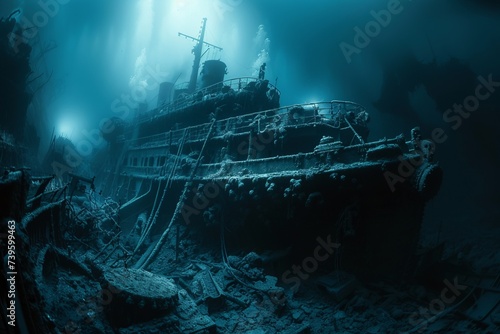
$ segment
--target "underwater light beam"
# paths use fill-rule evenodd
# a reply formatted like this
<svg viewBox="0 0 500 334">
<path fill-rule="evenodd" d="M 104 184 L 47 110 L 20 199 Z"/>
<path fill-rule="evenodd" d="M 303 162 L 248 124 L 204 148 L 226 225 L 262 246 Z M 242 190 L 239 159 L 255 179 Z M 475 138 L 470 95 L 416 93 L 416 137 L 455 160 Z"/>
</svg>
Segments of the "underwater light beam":
<svg viewBox="0 0 500 334">
<path fill-rule="evenodd" d="M 57 128 L 57 131 L 59 135 L 64 137 L 69 138 L 71 137 L 75 129 L 75 123 L 70 121 L 66 119 L 64 120 L 59 121 Z"/>
</svg>

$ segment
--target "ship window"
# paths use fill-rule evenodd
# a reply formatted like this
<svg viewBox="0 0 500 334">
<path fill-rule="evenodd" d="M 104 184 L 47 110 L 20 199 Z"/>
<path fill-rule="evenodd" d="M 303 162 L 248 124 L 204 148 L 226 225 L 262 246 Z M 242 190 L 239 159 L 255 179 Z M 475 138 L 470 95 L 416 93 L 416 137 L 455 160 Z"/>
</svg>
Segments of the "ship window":
<svg viewBox="0 0 500 334">
<path fill-rule="evenodd" d="M 159 160 L 160 161 L 159 165 L 162 166 L 165 164 L 165 159 L 166 161 L 165 156 L 161 156 Z"/>
<path fill-rule="evenodd" d="M 154 157 L 150 157 L 149 160 L 149 165 L 151 168 L 154 164 Z"/>
<path fill-rule="evenodd" d="M 137 166 L 138 159 L 136 158 L 138 157 L 134 157 L 132 161 L 132 166 Z"/>
</svg>

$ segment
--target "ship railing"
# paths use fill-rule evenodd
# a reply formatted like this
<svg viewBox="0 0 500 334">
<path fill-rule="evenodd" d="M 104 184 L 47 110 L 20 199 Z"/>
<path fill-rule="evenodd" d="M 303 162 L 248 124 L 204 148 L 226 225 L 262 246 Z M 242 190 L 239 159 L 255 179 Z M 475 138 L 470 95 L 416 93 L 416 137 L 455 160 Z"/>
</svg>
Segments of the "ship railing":
<svg viewBox="0 0 500 334">
<path fill-rule="evenodd" d="M 134 140 L 124 141 L 131 144 L 130 149 L 144 148 L 152 148 L 156 147 L 165 146 L 177 145 L 180 141 L 183 135 L 184 128 L 177 130 L 171 130 L 164 133 L 143 137 L 138 138 Z M 205 124 L 189 127 L 186 133 L 186 142 L 199 140 L 201 138 L 205 138 L 208 134 L 210 126 L 210 122 Z"/>
<path fill-rule="evenodd" d="M 260 132 L 279 128 L 285 126 L 298 126 L 316 123 L 321 123 L 341 129 L 348 128 L 342 118 L 351 118 L 354 123 L 358 125 L 365 125 L 363 116 L 367 116 L 365 108 L 358 104 L 348 101 L 333 100 L 329 102 L 321 102 L 292 105 L 228 118 L 216 121 L 214 125 L 214 134 L 222 136 L 227 133 L 237 134 L 246 133 L 253 130 Z M 182 128 L 177 130 L 171 130 L 160 134 L 144 137 L 129 141 L 132 149 L 177 145 L 182 138 L 184 129 Z M 186 142 L 205 139 L 208 134 L 210 127 L 210 123 L 204 123 L 204 124 L 188 127 Z"/>
<path fill-rule="evenodd" d="M 171 113 L 185 108 L 191 105 L 202 101 L 210 96 L 220 94 L 223 87 L 228 87 L 234 91 L 237 92 L 248 89 L 250 83 L 259 81 L 259 79 L 254 77 L 240 77 L 226 80 L 203 88 L 198 90 L 193 93 L 184 93 L 174 100 L 164 104 L 144 114 L 138 116 L 138 121 L 141 122 L 145 121 L 155 116 Z M 268 83 L 269 90 L 275 90 L 278 95 L 280 95 L 280 91 L 272 84 Z M 186 84 L 184 83 L 175 86 L 175 90 L 184 90 Z"/>
<path fill-rule="evenodd" d="M 330 125 L 339 127 L 344 124 L 343 117 L 351 117 L 361 122 L 360 116 L 366 115 L 366 109 L 362 106 L 353 102 L 334 100 L 329 102 L 321 102 L 292 105 L 278 108 L 229 118 L 217 121 L 215 125 L 218 131 L 235 133 L 248 132 L 251 128 L 261 132 L 271 128 L 278 128 L 282 126 L 297 125 L 305 125 L 313 123 L 326 123 Z"/>
</svg>

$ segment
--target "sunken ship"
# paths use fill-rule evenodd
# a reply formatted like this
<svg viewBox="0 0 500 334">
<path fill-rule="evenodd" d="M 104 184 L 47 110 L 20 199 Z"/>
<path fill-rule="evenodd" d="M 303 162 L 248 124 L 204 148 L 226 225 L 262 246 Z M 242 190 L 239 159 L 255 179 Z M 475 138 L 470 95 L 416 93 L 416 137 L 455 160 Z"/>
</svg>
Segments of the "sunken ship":
<svg viewBox="0 0 500 334">
<path fill-rule="evenodd" d="M 369 281 L 387 277 L 398 278 L 410 272 L 426 203 L 439 191 L 442 171 L 434 160 L 434 149 L 416 127 L 406 136 L 369 140 L 369 114 L 363 106 L 349 101 L 335 100 L 285 106 L 280 105 L 280 90 L 266 79 L 264 65 L 257 77 L 225 78 L 226 66 L 221 60 L 205 60 L 203 64 L 205 20 L 193 48 L 194 62 L 189 83 L 176 86 L 172 83 L 161 83 L 157 108 L 137 115 L 133 123 L 102 134 L 110 142 L 106 170 L 95 178 L 69 173 L 68 182 L 54 187 L 54 177 L 33 177 L 24 169 L 6 171 L 1 184 L 20 196 L 7 198 L 1 203 L 18 212 L 17 247 L 30 250 L 19 254 L 18 265 L 23 267 L 18 302 L 25 327 L 33 332 L 80 333 L 136 333 L 154 330 L 166 333 L 188 333 L 225 332 L 214 320 L 218 311 L 228 306 L 247 312 L 257 300 L 260 306 L 266 305 L 277 313 L 284 312 L 309 276 L 323 276 L 323 286 L 334 295 L 336 285 L 350 286 L 352 276 Z M 291 333 L 305 333 L 304 329 L 290 325 Z M 200 304 L 208 310 L 200 312 Z"/>
<path fill-rule="evenodd" d="M 156 109 L 138 115 L 132 125 L 122 131 L 111 144 L 110 160 L 102 188 L 109 190 L 107 195 L 120 203 L 121 230 L 126 234 L 140 230 L 141 238 L 135 248 L 133 264 L 145 269 L 155 261 L 173 226 L 178 225 L 201 227 L 210 239 L 219 240 L 220 224 L 227 224 L 232 232 L 231 241 L 243 249 L 289 249 L 298 258 L 303 257 L 319 235 L 329 235 L 342 245 L 344 256 L 353 258 L 344 262 L 353 270 L 372 275 L 400 270 L 415 246 L 425 204 L 439 189 L 442 169 L 433 161 L 434 149 L 430 142 L 423 139 L 418 128 L 412 130 L 408 140 L 404 135 L 369 141 L 369 115 L 363 106 L 349 101 L 336 100 L 287 106 L 280 106 L 280 91 L 265 78 L 265 63 L 257 78 L 248 77 L 225 79 L 226 66 L 221 60 L 208 60 L 203 63 L 198 83 L 198 75 L 204 44 L 205 20 L 193 50 L 194 60 L 190 82 L 175 87 L 172 83 L 162 83 Z M 136 252 L 147 237 L 154 241 L 142 252 Z"/>
</svg>

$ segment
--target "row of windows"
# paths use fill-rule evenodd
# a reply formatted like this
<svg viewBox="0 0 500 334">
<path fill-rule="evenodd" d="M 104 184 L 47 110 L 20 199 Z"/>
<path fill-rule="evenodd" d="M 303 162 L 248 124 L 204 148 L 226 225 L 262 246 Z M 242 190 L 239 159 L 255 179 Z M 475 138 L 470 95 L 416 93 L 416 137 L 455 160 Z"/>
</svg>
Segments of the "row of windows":
<svg viewBox="0 0 500 334">
<path fill-rule="evenodd" d="M 166 160 L 166 156 L 156 156 L 152 157 L 129 157 L 126 161 L 127 165 L 129 166 L 136 167 L 140 166 L 145 167 L 159 167 L 164 165 Z"/>
</svg>

